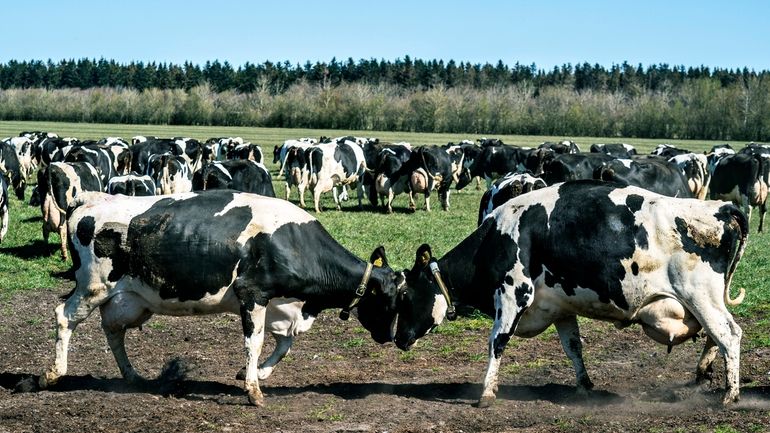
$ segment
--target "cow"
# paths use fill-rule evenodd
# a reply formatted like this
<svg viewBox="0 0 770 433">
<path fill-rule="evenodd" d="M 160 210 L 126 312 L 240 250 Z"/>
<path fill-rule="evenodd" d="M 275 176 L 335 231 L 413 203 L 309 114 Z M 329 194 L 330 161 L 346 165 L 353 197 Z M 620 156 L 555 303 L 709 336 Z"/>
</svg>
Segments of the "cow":
<svg viewBox="0 0 770 433">
<path fill-rule="evenodd" d="M 693 153 L 688 150 L 676 147 L 672 145 L 668 144 L 659 144 L 656 148 L 651 151 L 651 155 L 660 156 L 669 159 L 679 155 L 689 154 Z"/>
<path fill-rule="evenodd" d="M 730 296 L 730 283 L 745 248 L 748 234 L 748 218 L 735 206 L 726 202 L 671 198 L 632 186 L 622 187 L 594 180 L 580 180 L 547 187 L 516 197 L 494 210 L 473 233 L 438 260 L 432 256 L 430 246 L 424 243 L 417 251 L 414 267 L 406 273 L 406 286 L 400 302 L 395 343 L 405 351 L 446 317 L 451 319 L 460 306 L 473 306 L 494 319 L 488 347 L 489 363 L 478 405 L 483 408 L 494 402 L 501 356 L 511 336 L 534 337 L 554 323 L 562 344 L 575 369 L 579 393 L 594 387 L 584 367 L 577 315 L 612 322 L 620 328 L 639 323 L 649 338 L 670 347 L 694 337 L 703 328 L 708 339 L 695 372 L 699 381 L 707 379 L 717 348 L 724 356 L 726 371 L 725 405 L 739 398 L 739 365 L 741 330 L 726 307 L 740 303 L 746 294 L 743 288 L 735 299 Z"/>
<path fill-rule="evenodd" d="M 285 140 L 281 146 L 276 145 L 273 151 L 273 163 L 278 163 L 280 167 L 279 172 L 279 176 L 283 175 L 285 171 L 285 162 L 288 154 L 291 149 L 296 148 L 303 150 L 315 145 L 319 142 L 315 139 L 309 138 L 301 138 L 297 140 L 293 139 Z"/>
<path fill-rule="evenodd" d="M 24 196 L 27 182 L 26 172 L 24 171 L 20 162 L 14 146 L 4 141 L 0 141 L 0 176 L 6 176 L 9 186 L 13 189 L 16 196 L 19 200 L 24 200 Z"/>
<path fill-rule="evenodd" d="M 117 163 L 115 159 L 115 154 L 105 146 L 96 144 L 92 145 L 84 145 L 73 147 L 64 158 L 64 162 L 87 162 L 96 168 L 100 176 L 102 185 L 106 185 L 111 178 L 117 175 Z"/>
<path fill-rule="evenodd" d="M 230 189 L 258 194 L 271 197 L 275 197 L 272 181 L 270 174 L 265 166 L 252 160 L 229 160 L 225 161 L 216 161 L 207 164 L 193 174 L 192 185 L 193 192 L 211 189 Z"/>
<path fill-rule="evenodd" d="M 309 148 L 306 154 L 309 179 L 308 186 L 313 195 L 315 211 L 321 213 L 320 198 L 322 193 L 332 191 L 333 197 L 337 210 L 341 210 L 340 199 L 337 193 L 337 185 L 344 186 L 355 183 L 357 188 L 358 206 L 362 209 L 363 186 L 362 177 L 367 168 L 362 148 L 355 142 L 348 140 L 343 141 L 334 141 Z"/>
<path fill-rule="evenodd" d="M 607 144 L 592 144 L 589 149 L 591 153 L 603 153 L 618 158 L 630 159 L 632 156 L 637 155 L 637 150 L 631 145 L 623 143 L 611 143 Z"/>
<path fill-rule="evenodd" d="M 346 319 L 354 309 L 358 319 L 377 343 L 391 342 L 399 292 L 404 276 L 390 269 L 383 247 L 376 248 L 368 262 L 359 259 L 335 241 L 315 218 L 287 201 L 224 189 L 154 197 L 131 197 L 85 194 L 75 201 L 69 222 L 75 267 L 76 286 L 55 309 L 57 327 L 55 363 L 39 378 L 40 388 L 47 388 L 67 373 L 69 339 L 74 330 L 95 308 L 100 307 L 103 329 L 122 376 L 129 381 L 142 380 L 128 359 L 124 343 L 126 329 L 140 326 L 154 314 L 182 316 L 221 313 L 240 314 L 247 354 L 245 386 L 250 403 L 260 406 L 264 403 L 259 384 L 259 359 L 266 328 L 266 308 L 271 300 L 281 298 L 304 302 L 302 309 L 303 319 L 317 316 L 323 309 L 342 308 L 341 318 Z"/>
<path fill-rule="evenodd" d="M 374 189 L 387 213 L 393 213 L 392 204 L 395 196 L 401 193 L 408 191 L 410 177 L 406 173 L 400 174 L 401 167 L 409 160 L 412 152 L 410 147 L 405 146 L 382 148 L 375 166 L 374 177 Z M 375 205 L 378 203 L 375 198 Z"/>
<path fill-rule="evenodd" d="M 599 153 L 580 153 L 576 154 L 560 154 L 544 161 L 542 179 L 549 185 L 572 180 L 585 179 L 592 179 L 596 170 L 615 159 L 610 155 Z"/>
<path fill-rule="evenodd" d="M 60 253 L 63 261 L 68 260 L 66 213 L 69 206 L 78 194 L 89 191 L 96 192 L 103 192 L 103 186 L 100 175 L 97 169 L 87 162 L 52 162 L 48 167 L 38 172 L 38 183 L 39 193 L 43 196 L 41 200 L 41 209 L 43 221 L 42 230 L 44 240 L 47 244 L 50 231 L 56 231 L 60 237 Z"/>
<path fill-rule="evenodd" d="M 113 195 L 120 194 L 130 196 L 152 196 L 156 195 L 156 187 L 154 179 L 147 175 L 140 175 L 134 172 L 127 175 L 115 176 L 109 180 L 106 188 L 106 192 Z"/>
<path fill-rule="evenodd" d="M 168 153 L 175 155 L 181 155 L 180 148 L 174 140 L 168 139 L 157 139 L 153 138 L 134 144 L 129 148 L 131 153 L 130 161 L 131 159 L 130 171 L 136 172 L 142 174 L 149 174 L 148 171 L 149 170 L 148 161 L 152 155 L 158 155 Z"/>
<path fill-rule="evenodd" d="M 547 186 L 545 182 L 539 177 L 535 177 L 528 173 L 517 173 L 513 172 L 507 174 L 493 183 L 492 187 L 483 194 L 480 202 L 478 222 L 479 226 L 486 216 L 502 204 L 513 198 Z"/>
<path fill-rule="evenodd" d="M 414 211 L 416 207 L 413 194 L 423 194 L 425 198 L 425 210 L 430 212 L 430 196 L 433 189 L 438 191 L 442 209 L 448 212 L 449 204 L 450 188 L 453 178 L 451 158 L 444 150 L 436 146 L 421 146 L 412 150 L 409 160 L 405 162 L 399 170 L 390 177 L 391 183 L 399 183 L 402 176 L 407 176 L 409 200 L 409 208 Z"/>
<path fill-rule="evenodd" d="M 548 159 L 547 155 L 554 153 L 548 149 L 535 149 L 503 144 L 483 147 L 477 156 L 473 156 L 467 168 L 467 172 L 462 176 L 462 180 L 458 180 L 457 188 L 460 189 L 469 183 L 472 178 L 477 176 L 485 178 L 487 184 L 487 188 L 491 187 L 492 180 L 496 177 L 505 175 L 510 172 L 524 172 L 528 170 L 537 175 L 542 172 L 544 162 Z"/>
<path fill-rule="evenodd" d="M 770 181 L 770 160 L 767 155 L 742 153 L 729 154 L 719 159 L 716 164 L 709 185 L 709 195 L 710 199 L 728 200 L 740 207 L 751 219 L 752 207 L 758 207 L 760 216 L 758 232 L 762 232 Z"/>
<path fill-rule="evenodd" d="M 192 191 L 192 174 L 189 166 L 184 157 L 167 152 L 162 154 L 154 154 L 149 157 L 147 163 L 147 174 L 154 180 L 156 187 L 156 193 L 163 195 Z"/>
<path fill-rule="evenodd" d="M 244 143 L 236 146 L 229 152 L 227 154 L 227 160 L 237 159 L 246 160 L 250 160 L 254 161 L 258 163 L 264 163 L 264 159 L 262 150 L 260 146 L 256 144 L 250 143 Z"/>
<path fill-rule="evenodd" d="M 607 162 L 595 170 L 594 178 L 622 185 L 632 185 L 644 188 L 660 194 L 672 197 L 689 198 L 693 197 L 686 178 L 678 167 L 664 158 L 649 155 L 632 159 L 615 159 Z"/>
<path fill-rule="evenodd" d="M 18 136 L 20 137 L 11 137 L 4 140 L 4 141 L 15 149 L 21 170 L 24 178 L 29 179 L 36 167 L 36 163 L 33 159 L 34 149 L 34 142 L 29 137 Z"/>
<path fill-rule="evenodd" d="M 693 197 L 704 200 L 707 195 L 711 175 L 708 169 L 708 160 L 706 155 L 693 153 L 685 153 L 670 157 L 669 162 L 676 165 L 684 176 L 686 180 Z"/>
<path fill-rule="evenodd" d="M 7 233 L 9 226 L 9 204 L 8 185 L 4 176 L 0 175 L 0 243 L 2 242 Z"/>
<path fill-rule="evenodd" d="M 568 140 L 563 140 L 559 142 L 545 142 L 541 143 L 538 147 L 540 149 L 547 149 L 552 150 L 556 154 L 571 154 L 580 153 L 580 150 L 578 146 L 574 141 Z"/>
<path fill-rule="evenodd" d="M 309 172 L 308 155 L 310 148 L 305 149 L 299 146 L 293 146 L 288 149 L 280 170 L 279 175 L 282 173 L 284 177 L 285 187 L 285 199 L 289 201 L 292 186 L 296 186 L 298 191 L 298 197 L 301 208 L 306 208 L 304 195 L 309 183 Z"/>
</svg>

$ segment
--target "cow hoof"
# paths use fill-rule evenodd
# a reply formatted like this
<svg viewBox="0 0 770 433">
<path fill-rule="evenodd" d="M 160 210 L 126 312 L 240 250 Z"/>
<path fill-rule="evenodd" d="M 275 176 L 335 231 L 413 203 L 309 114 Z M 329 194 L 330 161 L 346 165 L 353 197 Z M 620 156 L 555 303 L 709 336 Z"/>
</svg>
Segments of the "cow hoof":
<svg viewBox="0 0 770 433">
<path fill-rule="evenodd" d="M 41 389 L 45 389 L 57 383 L 59 379 L 59 377 L 56 373 L 52 371 L 47 371 L 44 375 L 40 376 L 38 384 Z"/>
<path fill-rule="evenodd" d="M 725 396 L 722 402 L 724 406 L 729 406 L 735 403 L 739 400 L 739 395 L 736 393 L 732 393 L 728 392 Z"/>
<path fill-rule="evenodd" d="M 251 404 L 258 407 L 263 407 L 264 405 L 264 397 L 262 393 L 259 389 L 255 389 L 257 390 L 251 390 L 248 392 L 248 396 L 250 404 Z"/>
<path fill-rule="evenodd" d="M 491 406 L 494 402 L 496 398 L 494 397 L 496 396 L 482 396 L 478 401 L 475 406 L 475 407 L 480 408 L 487 408 Z"/>
</svg>

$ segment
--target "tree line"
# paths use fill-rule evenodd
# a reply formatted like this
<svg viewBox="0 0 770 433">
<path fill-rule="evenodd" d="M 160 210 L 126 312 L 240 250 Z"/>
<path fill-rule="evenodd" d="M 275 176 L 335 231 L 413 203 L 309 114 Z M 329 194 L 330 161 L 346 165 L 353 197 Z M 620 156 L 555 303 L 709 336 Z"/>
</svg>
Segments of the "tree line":
<svg viewBox="0 0 770 433">
<path fill-rule="evenodd" d="M 174 124 L 465 133 L 619 137 L 763 141 L 770 141 L 770 75 L 767 71 L 711 69 L 706 67 L 632 66 L 625 63 L 607 68 L 595 64 L 565 65 L 547 71 L 517 64 L 511 67 L 499 62 L 495 65 L 413 60 L 408 57 L 394 61 L 367 60 L 296 65 L 281 63 L 248 64 L 235 69 L 227 62 L 208 62 L 202 67 L 189 63 L 181 65 L 133 62 L 125 66 L 111 60 L 63 60 L 58 63 L 37 61 L 0 63 L 0 120 L 20 120 L 157 124 Z"/>
</svg>

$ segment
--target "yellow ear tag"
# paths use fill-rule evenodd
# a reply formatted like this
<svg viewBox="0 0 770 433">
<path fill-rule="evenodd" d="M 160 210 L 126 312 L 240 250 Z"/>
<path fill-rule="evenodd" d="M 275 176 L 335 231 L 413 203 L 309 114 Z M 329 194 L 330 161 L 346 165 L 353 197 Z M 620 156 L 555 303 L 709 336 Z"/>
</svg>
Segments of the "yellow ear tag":
<svg viewBox="0 0 770 433">
<path fill-rule="evenodd" d="M 383 265 L 383 259 L 380 257 L 373 262 L 373 265 L 376 267 L 382 267 Z"/>
</svg>

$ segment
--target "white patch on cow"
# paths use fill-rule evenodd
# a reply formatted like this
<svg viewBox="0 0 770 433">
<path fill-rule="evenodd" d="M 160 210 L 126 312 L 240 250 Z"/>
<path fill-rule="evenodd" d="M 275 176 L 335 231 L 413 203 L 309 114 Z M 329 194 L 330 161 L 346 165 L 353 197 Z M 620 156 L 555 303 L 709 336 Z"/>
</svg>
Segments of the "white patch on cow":
<svg viewBox="0 0 770 433">
<path fill-rule="evenodd" d="M 268 304 L 266 316 L 267 316 L 266 331 L 272 334 L 287 337 L 292 337 L 308 331 L 315 320 L 315 316 L 309 316 L 305 318 L 302 313 L 302 309 L 304 302 L 294 298 L 282 298 L 272 298 Z"/>
<path fill-rule="evenodd" d="M 617 161 L 621 163 L 625 168 L 630 169 L 634 161 L 630 159 L 617 159 Z"/>
<path fill-rule="evenodd" d="M 520 215 L 527 209 L 532 206 L 538 205 L 544 207 L 549 221 L 548 225 L 550 228 L 550 216 L 554 209 L 558 198 L 558 187 L 537 190 L 538 194 L 523 194 L 508 201 L 494 210 L 490 215 L 496 215 L 495 218 L 497 224 L 497 228 L 501 233 L 512 234 L 517 227 L 513 227 L 518 224 Z M 553 184 L 555 186 L 561 184 Z"/>
<path fill-rule="evenodd" d="M 220 211 L 213 215 L 217 217 L 227 214 L 231 209 L 243 207 L 251 208 L 251 220 L 245 229 L 240 234 L 237 240 L 239 244 L 244 245 L 250 239 L 259 233 L 271 234 L 288 222 L 300 224 L 317 220 L 306 212 L 285 200 L 245 193 L 233 193 L 233 199 Z M 272 209 L 269 213 L 265 214 L 264 209 Z"/>
<path fill-rule="evenodd" d="M 448 309 L 448 305 L 446 299 L 443 295 L 439 293 L 434 296 L 434 300 L 431 313 L 433 320 L 434 325 L 438 325 L 441 324 L 445 317 Z"/>
</svg>

